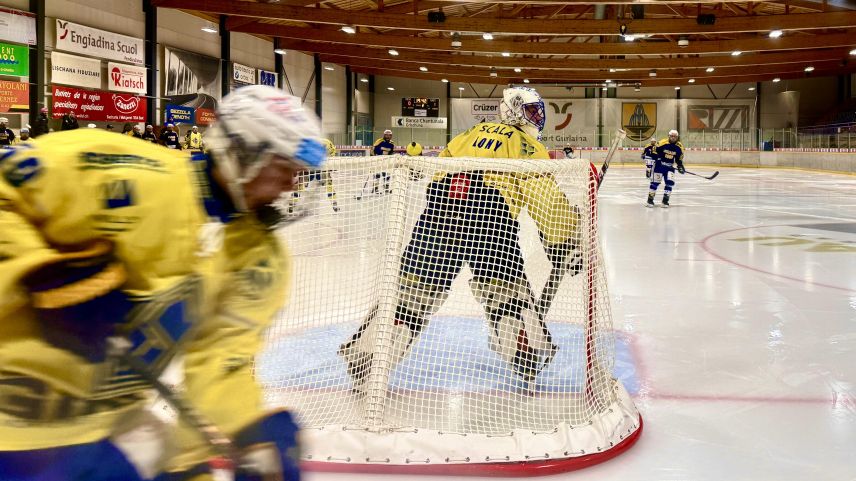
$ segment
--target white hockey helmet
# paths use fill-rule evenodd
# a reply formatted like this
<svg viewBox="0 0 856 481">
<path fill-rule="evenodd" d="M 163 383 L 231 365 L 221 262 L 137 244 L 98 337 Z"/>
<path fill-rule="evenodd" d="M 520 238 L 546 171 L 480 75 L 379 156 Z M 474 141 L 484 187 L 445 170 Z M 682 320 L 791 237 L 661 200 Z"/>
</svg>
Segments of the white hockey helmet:
<svg viewBox="0 0 856 481">
<path fill-rule="evenodd" d="M 321 140 L 319 122 L 314 113 L 304 108 L 300 98 L 289 95 L 273 87 L 261 85 L 241 87 L 225 97 L 217 110 L 217 120 L 207 131 L 206 144 L 215 164 L 226 179 L 230 196 L 238 209 L 245 212 L 243 185 L 255 178 L 260 170 L 274 157 L 290 160 L 296 169 L 314 169 L 319 167 L 326 158 L 326 149 Z"/>
<path fill-rule="evenodd" d="M 668 132 L 668 137 L 670 142 L 674 143 L 675 142 L 679 139 L 679 133 L 677 130 L 673 129 Z"/>
<path fill-rule="evenodd" d="M 500 118 L 502 123 L 519 127 L 526 133 L 539 140 L 546 121 L 545 108 L 542 98 L 534 89 L 526 87 L 513 87 L 503 90 L 503 99 L 500 105 Z"/>
</svg>

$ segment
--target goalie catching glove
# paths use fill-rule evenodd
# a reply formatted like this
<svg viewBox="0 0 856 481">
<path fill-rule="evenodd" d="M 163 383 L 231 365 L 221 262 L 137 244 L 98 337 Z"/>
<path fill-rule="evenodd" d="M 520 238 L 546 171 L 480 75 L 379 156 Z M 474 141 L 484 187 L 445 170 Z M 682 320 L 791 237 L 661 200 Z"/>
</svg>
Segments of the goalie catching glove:
<svg viewBox="0 0 856 481">
<path fill-rule="evenodd" d="M 582 254 L 576 249 L 576 245 L 571 240 L 563 243 L 544 247 L 547 255 L 547 256 L 554 268 L 564 273 L 568 273 L 572 276 L 579 274 L 582 269 Z"/>
</svg>

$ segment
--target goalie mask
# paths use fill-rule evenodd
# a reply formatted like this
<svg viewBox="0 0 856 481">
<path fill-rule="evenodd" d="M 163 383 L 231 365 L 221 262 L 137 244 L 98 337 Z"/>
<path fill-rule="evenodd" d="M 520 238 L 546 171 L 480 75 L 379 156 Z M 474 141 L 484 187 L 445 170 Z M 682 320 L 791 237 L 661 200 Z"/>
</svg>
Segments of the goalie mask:
<svg viewBox="0 0 856 481">
<path fill-rule="evenodd" d="M 500 105 L 500 118 L 502 123 L 519 127 L 525 132 L 534 138 L 540 140 L 546 119 L 544 102 L 541 97 L 534 89 L 526 87 L 514 87 L 505 89 L 503 93 L 503 99 Z"/>
<path fill-rule="evenodd" d="M 227 182 L 229 195 L 239 211 L 246 212 L 244 186 L 257 177 L 259 171 L 275 158 L 283 159 L 293 164 L 296 170 L 319 168 L 326 156 L 326 149 L 321 140 L 319 122 L 315 115 L 303 107 L 300 99 L 269 86 L 256 85 L 239 88 L 224 98 L 217 111 L 217 120 L 208 131 L 206 142 L 214 163 Z"/>
</svg>

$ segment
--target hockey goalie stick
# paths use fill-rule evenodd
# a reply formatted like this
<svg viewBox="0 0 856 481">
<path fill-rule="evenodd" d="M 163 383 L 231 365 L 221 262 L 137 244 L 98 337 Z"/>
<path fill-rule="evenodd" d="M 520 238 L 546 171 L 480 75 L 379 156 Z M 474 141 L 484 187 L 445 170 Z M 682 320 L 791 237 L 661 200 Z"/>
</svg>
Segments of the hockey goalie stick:
<svg viewBox="0 0 856 481">
<path fill-rule="evenodd" d="M 692 172 L 685 170 L 685 173 L 703 178 L 707 180 L 712 180 L 716 178 L 719 174 L 719 171 L 715 171 L 712 175 L 708 176 L 706 176 Z"/>
<path fill-rule="evenodd" d="M 240 457 L 233 441 L 226 436 L 220 429 L 195 409 L 177 392 L 163 383 L 149 366 L 143 361 L 130 353 L 131 343 L 127 338 L 115 336 L 108 338 L 108 355 L 125 363 L 160 395 L 192 428 L 202 435 L 219 457 L 216 461 L 227 460 L 231 465 L 230 471 L 234 471 L 239 466 L 238 461 Z"/>
<path fill-rule="evenodd" d="M 559 286 L 565 275 L 571 269 L 553 266 L 547 281 L 536 303 L 536 311 L 542 320 L 545 318 L 551 306 Z M 608 167 L 611 160 L 617 150 L 619 143 L 627 136 L 624 130 L 618 129 L 615 137 L 608 151 L 605 159 L 597 178 L 597 189 L 599 190 Z"/>
</svg>

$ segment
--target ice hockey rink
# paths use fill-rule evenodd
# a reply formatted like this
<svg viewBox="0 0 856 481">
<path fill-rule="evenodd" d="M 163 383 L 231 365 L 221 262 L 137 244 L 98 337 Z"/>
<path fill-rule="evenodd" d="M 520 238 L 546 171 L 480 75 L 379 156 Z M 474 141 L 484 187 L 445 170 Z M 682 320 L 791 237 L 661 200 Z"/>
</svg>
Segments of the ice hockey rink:
<svg viewBox="0 0 856 481">
<path fill-rule="evenodd" d="M 645 428 L 636 445 L 610 461 L 578 471 L 544 478 L 575 480 L 856 480 L 856 278 L 856 176 L 799 170 L 722 168 L 714 181 L 678 174 L 670 209 L 660 208 L 661 186 L 655 209 L 643 206 L 648 189 L 642 166 L 615 166 L 609 170 L 599 194 L 599 219 L 617 347 L 615 374 L 624 382 L 644 420 Z M 307 472 L 305 480 L 450 479 L 446 477 Z M 343 211 L 359 207 L 353 195 L 338 194 Z M 693 165 L 689 154 L 687 168 L 701 174 L 711 174 L 717 168 Z M 261 362 L 260 376 L 271 376 Z"/>
</svg>

